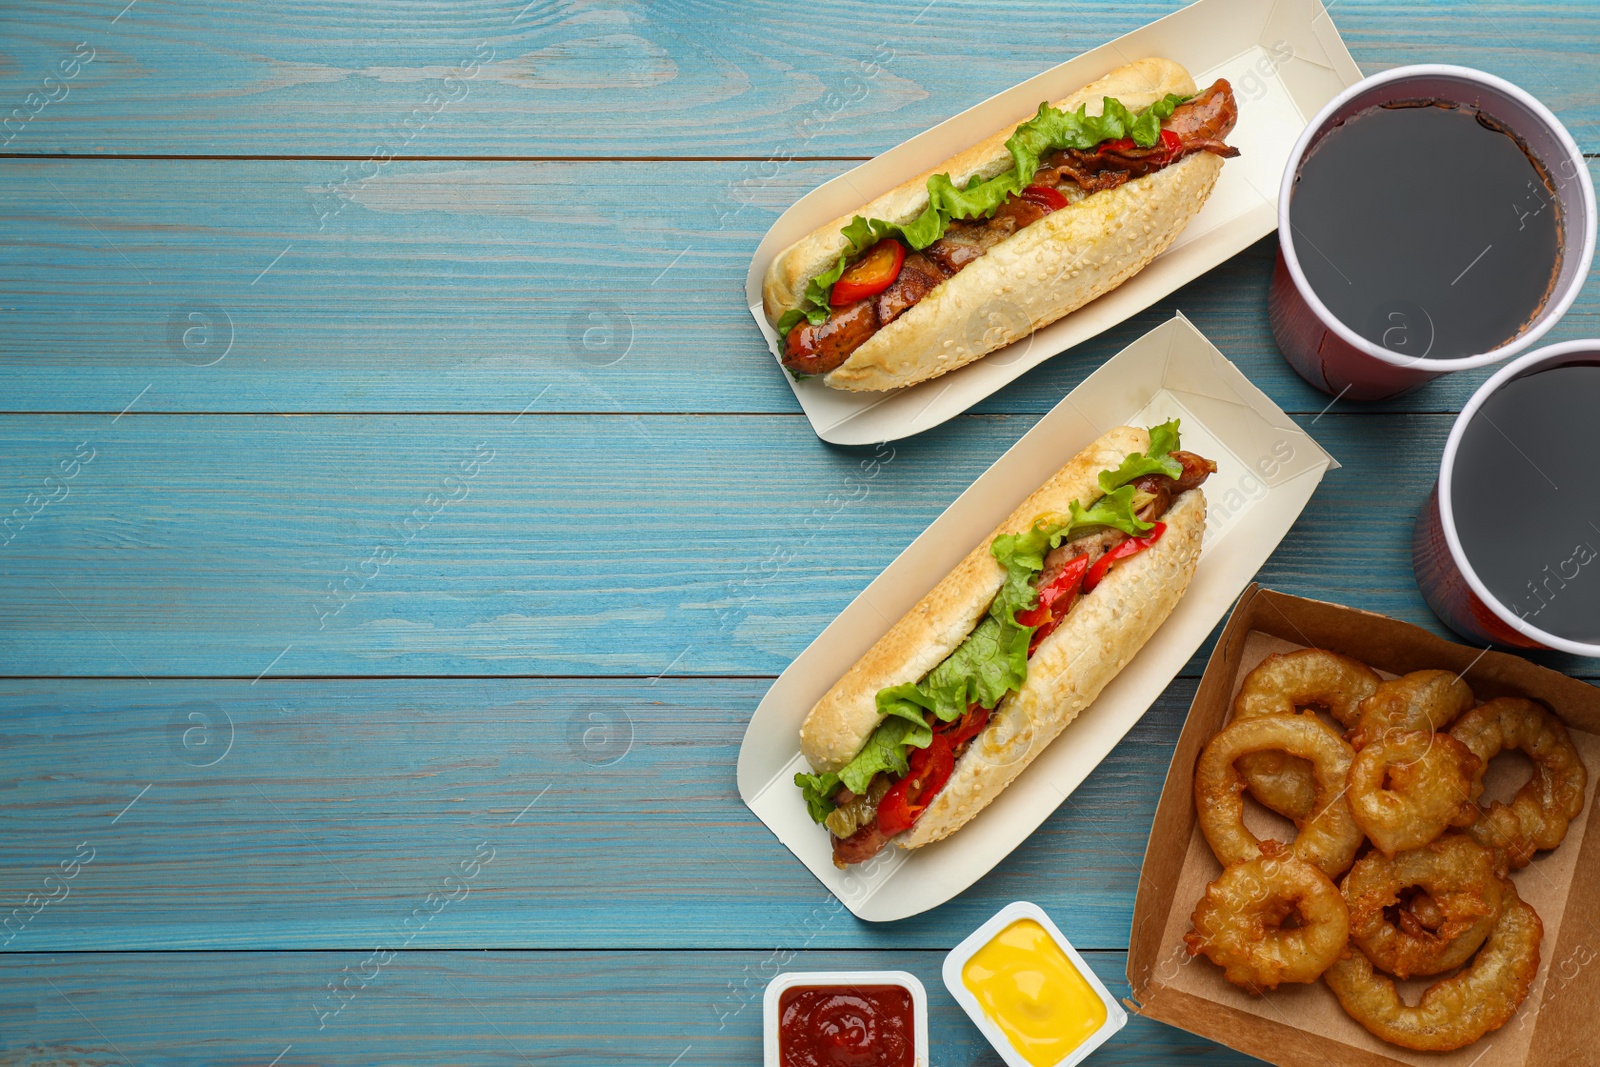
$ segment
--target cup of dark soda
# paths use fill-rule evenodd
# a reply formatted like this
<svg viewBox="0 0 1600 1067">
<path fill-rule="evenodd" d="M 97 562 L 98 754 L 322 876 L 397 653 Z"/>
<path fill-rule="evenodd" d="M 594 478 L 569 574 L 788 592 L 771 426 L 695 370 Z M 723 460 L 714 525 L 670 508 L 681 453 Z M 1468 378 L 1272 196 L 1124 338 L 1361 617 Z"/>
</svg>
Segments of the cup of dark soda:
<svg viewBox="0 0 1600 1067">
<path fill-rule="evenodd" d="M 1305 130 L 1288 159 L 1279 196 L 1279 253 L 1269 297 L 1270 320 L 1277 344 L 1291 366 L 1313 386 L 1336 396 L 1360 400 L 1393 396 L 1454 371 L 1488 366 L 1530 348 L 1569 308 L 1584 283 L 1596 244 L 1596 199 L 1581 150 L 1551 112 L 1522 89 L 1484 72 L 1445 64 L 1395 68 L 1356 83 L 1328 104 Z"/>
<path fill-rule="evenodd" d="M 1414 527 L 1413 562 L 1417 582 L 1431 608 L 1451 629 L 1475 641 L 1600 656 L 1600 472 L 1588 442 L 1600 403 L 1600 338 L 1551 345 L 1526 354 L 1500 369 L 1477 390 L 1457 419 L 1445 445 L 1438 480 Z"/>
</svg>

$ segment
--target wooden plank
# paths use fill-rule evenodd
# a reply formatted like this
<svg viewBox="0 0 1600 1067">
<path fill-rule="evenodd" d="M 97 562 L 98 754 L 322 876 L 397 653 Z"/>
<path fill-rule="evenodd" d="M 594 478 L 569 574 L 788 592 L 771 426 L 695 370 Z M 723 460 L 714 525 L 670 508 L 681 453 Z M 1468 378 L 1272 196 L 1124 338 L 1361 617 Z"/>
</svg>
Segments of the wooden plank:
<svg viewBox="0 0 1600 1067">
<path fill-rule="evenodd" d="M 956 901 L 922 917 L 881 927 L 854 921 L 739 801 L 732 772 L 748 718 L 766 688 L 765 680 L 265 680 L 260 681 L 0 681 L 0 731 L 7 754 L 0 827 L 0 950 L 38 952 L 150 949 L 358 949 L 404 930 L 410 948 L 762 948 L 774 940 L 817 947 L 948 947 L 1009 901 L 1027 897 L 1047 907 L 1082 948 L 1124 948 L 1148 828 L 1195 683 L 1177 682 L 1085 784 L 1007 862 Z M 12 915 L 30 892 L 58 898 L 34 914 Z M 77 858 L 75 878 L 42 880 Z"/>
<path fill-rule="evenodd" d="M 800 418 L 653 416 L 129 416 L 10 416 L 0 420 L 1 496 L 15 508 L 35 492 L 38 514 L 23 511 L 0 555 L 0 597 L 6 604 L 0 674 L 140 676 L 446 674 L 541 675 L 776 674 L 911 540 L 1034 420 L 1027 416 L 970 416 L 878 452 L 821 445 Z M 1266 585 L 1392 614 L 1438 629 L 1409 575 L 1412 520 L 1429 490 L 1450 417 L 1328 414 L 1309 428 L 1346 467 L 1330 473 L 1299 524 L 1259 575 Z M 77 454 L 92 457 L 67 481 L 55 475 Z"/>
<path fill-rule="evenodd" d="M 16 411 L 209 411 L 794 412 L 798 406 L 742 303 L 743 278 L 755 246 L 777 212 L 847 163 L 805 163 L 750 191 L 752 206 L 720 230 L 709 200 L 741 177 L 738 163 L 394 163 L 319 230 L 317 186 L 336 166 L 325 161 L 9 161 L 0 162 L 8 209 L 0 219 L 0 291 L 6 295 L 3 410 Z M 1330 402 L 1289 370 L 1273 343 L 1264 304 L 1276 243 L 1270 237 L 1130 321 L 1041 367 L 979 407 L 988 412 L 1043 412 L 1106 358 L 1180 309 L 1285 410 L 1316 414 Z M 1461 374 L 1370 410 L 1456 411 L 1490 370 Z M 1600 335 L 1600 279 L 1593 279 L 1549 341 Z"/>
<path fill-rule="evenodd" d="M 119 15 L 126 0 L 30 1 L 0 13 L 0 102 L 23 110 L 6 150 L 32 153 L 334 155 L 364 160 L 377 150 L 427 156 L 870 156 L 1038 72 L 1178 8 L 1174 0 L 1109 6 L 1082 0 L 1008 3 L 1001 18 L 992 2 L 904 0 L 864 7 L 837 0 L 817 0 L 798 18 L 792 4 L 757 0 L 737 6 L 551 3 L 526 7 L 521 0 L 404 5 L 226 0 L 199 12 L 174 0 L 143 0 Z M 1343 0 L 1332 13 L 1356 60 L 1369 71 L 1406 63 L 1447 61 L 1477 66 L 1522 84 L 1566 117 L 1589 150 L 1599 146 L 1589 58 L 1600 51 L 1600 27 L 1580 0 L 1531 4 L 1497 0 L 1458 5 Z M 60 68 L 82 46 L 90 62 Z M 64 85 L 43 79 L 76 68 Z"/>
<path fill-rule="evenodd" d="M 761 989 L 778 970 L 901 969 L 917 974 L 928 991 L 932 1064 L 998 1064 L 997 1056 L 939 981 L 943 952 L 791 952 L 782 944 L 745 952 L 636 953 L 412 952 L 365 965 L 369 951 L 320 953 L 88 954 L 45 960 L 0 956 L 0 1046 L 17 1065 L 159 1063 L 166 1067 L 262 1064 L 379 1067 L 436 1063 L 467 1067 L 513 1063 L 608 1064 L 649 1066 L 758 1064 L 761 1056 Z M 1238 1067 L 1259 1062 L 1167 1026 L 1136 1017 L 1093 1057 L 1097 1065 L 1163 1064 Z M 1115 994 L 1126 995 L 1124 953 L 1088 953 L 1088 963 Z M 325 986 L 342 982 L 351 993 L 336 1002 Z"/>
</svg>

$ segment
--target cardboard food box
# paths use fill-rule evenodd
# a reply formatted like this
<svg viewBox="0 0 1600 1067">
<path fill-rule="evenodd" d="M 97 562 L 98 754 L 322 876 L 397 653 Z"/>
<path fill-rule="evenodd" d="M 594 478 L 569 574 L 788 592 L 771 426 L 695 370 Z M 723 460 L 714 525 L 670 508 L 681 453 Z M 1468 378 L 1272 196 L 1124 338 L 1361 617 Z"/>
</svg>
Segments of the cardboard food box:
<svg viewBox="0 0 1600 1067">
<path fill-rule="evenodd" d="M 1073 792 L 1147 710 L 1223 617 L 1289 529 L 1334 460 L 1323 450 L 1180 315 L 1149 332 L 1107 362 L 1061 401 L 985 472 L 856 598 L 776 680 L 753 715 L 740 749 L 738 788 L 746 804 L 853 914 L 872 921 L 897 920 L 935 907 L 967 888 L 1013 850 Z M 833 867 L 829 834 L 811 821 L 793 781 L 796 771 L 811 770 L 799 750 L 799 728 L 806 714 L 834 682 L 1010 512 L 1090 442 L 1118 424 L 1149 426 L 1180 417 L 1183 447 L 1215 460 L 1220 468 L 1205 484 L 1209 513 L 1197 575 L 1172 614 L 1124 670 L 1000 796 L 967 826 L 940 842 L 911 851 L 893 848 L 845 871 Z"/>
<path fill-rule="evenodd" d="M 1407 623 L 1337 605 L 1281 594 L 1252 585 L 1240 599 L 1210 659 L 1176 748 L 1152 829 L 1137 896 L 1127 968 L 1134 1010 L 1284 1067 L 1381 1067 L 1428 1064 L 1450 1067 L 1559 1067 L 1600 1062 L 1593 1035 L 1600 1002 L 1600 838 L 1585 834 L 1600 772 L 1600 689 L 1509 654 L 1452 643 Z M 1246 673 L 1269 653 L 1305 647 L 1323 647 L 1359 658 L 1387 677 L 1427 668 L 1458 671 L 1481 700 L 1518 695 L 1542 701 L 1564 721 L 1588 769 L 1587 803 L 1560 848 L 1537 855 L 1530 866 L 1511 875 L 1520 896 L 1537 911 L 1544 925 L 1538 977 L 1517 1014 L 1504 1027 L 1453 1053 L 1416 1052 L 1386 1044 L 1345 1014 L 1326 984 L 1283 986 L 1260 998 L 1233 987 L 1205 957 L 1190 957 L 1182 940 L 1204 887 L 1222 871 L 1198 827 L 1193 792 L 1194 767 L 1204 744 L 1229 721 L 1233 698 Z M 1518 754 L 1496 758 L 1486 780 L 1486 798 L 1507 800 L 1527 777 L 1527 762 Z M 1259 834 L 1283 838 L 1291 827 L 1248 801 L 1246 823 Z M 1417 978 L 1398 985 L 1409 1004 L 1433 978 Z"/>
<path fill-rule="evenodd" d="M 1000 129 L 1032 118 L 1042 100 L 1058 101 L 1122 65 L 1146 57 L 1163 56 L 1185 65 L 1199 87 L 1227 77 L 1239 103 L 1239 121 L 1227 140 L 1242 152 L 1225 166 L 1210 199 L 1174 242 L 1142 271 L 1111 292 L 1014 343 L 960 369 L 917 385 L 883 394 L 832 390 L 815 379 L 797 383 L 785 373 L 817 436 L 834 444 L 873 444 L 918 434 L 959 414 L 1045 360 L 1121 322 L 1276 230 L 1280 178 L 1292 149 L 1310 118 L 1361 75 L 1320 0 L 1201 0 L 1059 65 L 984 101 L 831 180 L 801 198 L 778 218 L 757 248 L 747 276 L 745 299 L 776 361 L 779 343 L 762 310 L 761 282 L 772 259 L 803 236 L 952 157 Z M 996 317 L 1018 313 L 1001 303 L 990 309 Z"/>
</svg>

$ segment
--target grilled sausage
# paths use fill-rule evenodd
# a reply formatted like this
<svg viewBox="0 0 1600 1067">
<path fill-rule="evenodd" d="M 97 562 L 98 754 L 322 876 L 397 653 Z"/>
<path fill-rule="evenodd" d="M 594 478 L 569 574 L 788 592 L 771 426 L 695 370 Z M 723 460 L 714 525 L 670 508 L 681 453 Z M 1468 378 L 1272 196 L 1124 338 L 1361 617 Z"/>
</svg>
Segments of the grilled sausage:
<svg viewBox="0 0 1600 1067">
<path fill-rule="evenodd" d="M 785 346 L 784 364 L 800 374 L 814 375 L 827 373 L 845 362 L 851 353 L 875 333 L 879 325 L 873 300 L 867 299 L 834 311 L 826 322 L 819 326 L 803 322 L 790 331 Z"/>
</svg>

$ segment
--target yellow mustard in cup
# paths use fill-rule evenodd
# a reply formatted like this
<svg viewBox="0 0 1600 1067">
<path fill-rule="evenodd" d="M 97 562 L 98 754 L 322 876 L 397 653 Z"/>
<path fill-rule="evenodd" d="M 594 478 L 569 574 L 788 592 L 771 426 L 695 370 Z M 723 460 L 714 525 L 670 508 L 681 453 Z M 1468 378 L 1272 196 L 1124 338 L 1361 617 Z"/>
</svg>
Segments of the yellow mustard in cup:
<svg viewBox="0 0 1600 1067">
<path fill-rule="evenodd" d="M 1064 1059 L 1103 1027 L 1107 1020 L 1107 1009 L 1101 995 L 1038 921 L 1023 917 L 1005 927 L 972 955 L 961 970 L 961 980 L 989 1018 L 1027 1062 L 1035 1067 L 1050 1067 Z"/>
</svg>

